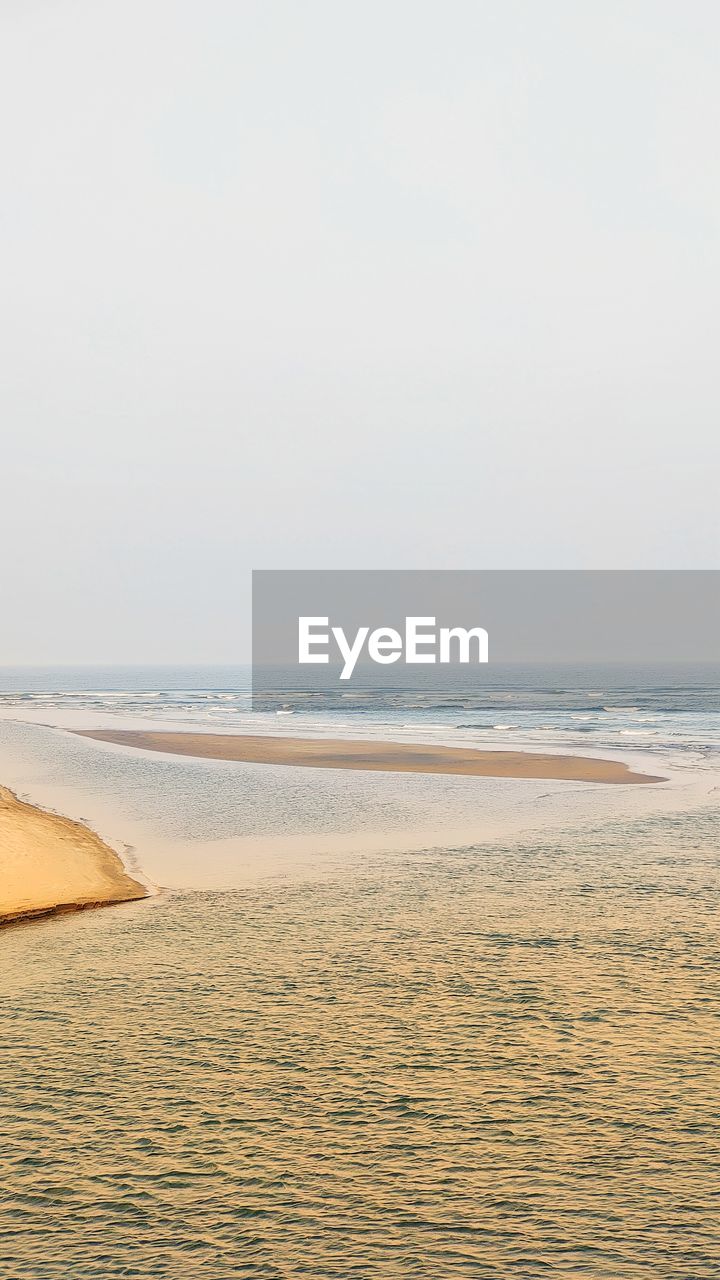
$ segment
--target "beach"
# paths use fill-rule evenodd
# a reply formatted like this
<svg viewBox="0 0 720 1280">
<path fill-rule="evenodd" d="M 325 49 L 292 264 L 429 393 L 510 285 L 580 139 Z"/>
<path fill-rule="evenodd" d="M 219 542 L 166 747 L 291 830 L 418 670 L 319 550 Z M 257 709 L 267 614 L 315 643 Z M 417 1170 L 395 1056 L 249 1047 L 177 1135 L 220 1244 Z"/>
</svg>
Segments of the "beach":
<svg viewBox="0 0 720 1280">
<path fill-rule="evenodd" d="M 126 730 L 76 730 L 77 736 L 137 749 L 192 757 L 268 765 L 499 778 L 538 779 L 613 784 L 647 784 L 665 781 L 663 777 L 636 772 L 620 761 L 578 756 L 524 751 L 496 751 L 438 745 L 371 740 L 321 739 L 264 735 L 248 735 Z"/>
<path fill-rule="evenodd" d="M 358 776 L 374 773 L 373 786 L 379 784 L 379 775 L 439 775 L 464 779 L 540 780 L 638 786 L 664 781 L 662 777 L 639 771 L 618 760 L 528 751 L 479 750 L 463 746 L 370 739 L 354 740 L 241 734 L 117 729 L 74 730 L 65 740 L 86 739 L 128 749 L 207 761 L 321 770 L 343 770 Z M 20 800 L 13 791 L 0 786 L 0 923 L 144 898 L 146 889 L 129 875 L 117 853 L 85 824 Z M 374 843 L 388 848 L 398 840 L 398 833 L 325 833 L 316 829 L 305 832 L 292 830 L 271 835 L 254 832 L 228 846 L 225 882 L 235 882 L 245 865 L 247 874 L 280 867 L 287 856 L 305 857 L 335 849 L 340 855 L 347 846 L 370 852 Z M 448 828 L 445 834 L 466 841 L 493 828 L 487 812 L 480 823 L 468 824 L 465 831 Z M 50 798 L 51 808 L 84 814 L 87 808 L 74 809 L 62 797 Z M 442 822 L 438 819 L 432 840 L 443 840 Z M 162 883 L 174 883 L 173 871 L 166 867 Z M 417 831 L 408 842 L 413 845 L 424 840 Z M 99 830 L 107 830 L 103 822 L 90 817 Z"/>
<path fill-rule="evenodd" d="M 131 875 L 163 887 L 139 909 L 95 911 L 0 931 L 0 999 L 12 1014 L 12 1049 L 0 1066 L 4 1121 L 0 1161 L 8 1171 L 6 1270 L 21 1280 L 97 1273 L 100 1234 L 107 1280 L 158 1271 L 158 1241 L 173 1240 L 184 1274 L 355 1276 L 452 1277 L 564 1274 L 714 1280 L 718 1263 L 712 1185 L 717 1159 L 717 948 L 720 746 L 716 674 L 656 671 L 642 683 L 630 672 L 521 674 L 459 707 L 440 695 L 414 707 L 379 694 L 351 715 L 344 706 L 283 718 L 250 711 L 244 672 L 94 671 L 7 675 L 0 699 L 0 777 L 6 785 L 0 830 L 2 893 L 22 869 L 5 832 L 22 833 L 37 895 L 62 868 L 60 904 L 89 905 L 121 897 L 69 890 L 70 850 L 94 876 L 119 849 Z"/>
<path fill-rule="evenodd" d="M 118 855 L 92 831 L 81 823 L 37 808 L 20 800 L 9 790 L 0 786 L 0 924 L 59 912 L 80 910 L 135 900 L 146 896 L 146 889 L 127 874 Z"/>
</svg>

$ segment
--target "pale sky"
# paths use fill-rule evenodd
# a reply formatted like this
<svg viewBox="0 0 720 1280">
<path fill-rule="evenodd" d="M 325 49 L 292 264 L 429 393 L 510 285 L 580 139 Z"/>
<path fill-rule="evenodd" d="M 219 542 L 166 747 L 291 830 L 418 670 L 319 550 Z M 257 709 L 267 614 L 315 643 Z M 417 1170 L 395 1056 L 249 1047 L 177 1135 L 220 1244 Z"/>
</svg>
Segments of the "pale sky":
<svg viewBox="0 0 720 1280">
<path fill-rule="evenodd" d="M 704 0 L 444 0 L 362 0 L 5 0 L 0 8 L 1 232 L 0 663 L 246 661 L 250 568 L 720 568 L 720 385 L 717 366 L 720 68 L 720 7 Z"/>
</svg>

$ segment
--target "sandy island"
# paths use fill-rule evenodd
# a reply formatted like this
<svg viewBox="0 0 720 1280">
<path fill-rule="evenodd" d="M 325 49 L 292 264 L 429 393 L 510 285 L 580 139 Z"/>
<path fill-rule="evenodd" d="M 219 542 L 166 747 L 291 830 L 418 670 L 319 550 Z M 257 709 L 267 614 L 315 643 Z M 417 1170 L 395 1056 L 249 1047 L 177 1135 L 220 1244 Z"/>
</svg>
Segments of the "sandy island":
<svg viewBox="0 0 720 1280">
<path fill-rule="evenodd" d="M 84 730 L 75 732 L 81 736 L 113 744 L 178 755 L 243 762 L 293 766 L 505 778 L 558 780 L 618 784 L 645 784 L 666 781 L 661 777 L 634 772 L 624 763 L 596 758 L 523 752 L 480 750 L 469 748 L 393 742 L 296 738 L 257 735 L 211 734 L 189 732 L 120 730 L 114 731 Z"/>
<path fill-rule="evenodd" d="M 0 924 L 48 914 L 104 906 L 146 897 L 147 890 L 127 874 L 118 855 L 93 832 L 81 823 L 49 813 L 19 800 L 11 791 L 0 786 Z"/>
</svg>

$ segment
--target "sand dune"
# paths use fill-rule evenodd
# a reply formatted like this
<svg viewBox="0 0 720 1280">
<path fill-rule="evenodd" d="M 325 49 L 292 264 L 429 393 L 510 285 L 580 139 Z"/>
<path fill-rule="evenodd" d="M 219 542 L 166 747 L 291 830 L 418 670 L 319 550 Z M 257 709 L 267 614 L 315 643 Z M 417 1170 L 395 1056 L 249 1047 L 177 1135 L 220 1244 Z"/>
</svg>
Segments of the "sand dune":
<svg viewBox="0 0 720 1280">
<path fill-rule="evenodd" d="M 10 790 L 0 787 L 0 923 L 56 912 L 78 910 L 138 899 L 146 896 L 146 889 L 127 874 L 118 855 L 93 832 L 80 823 L 44 811 L 21 801 Z"/>
</svg>

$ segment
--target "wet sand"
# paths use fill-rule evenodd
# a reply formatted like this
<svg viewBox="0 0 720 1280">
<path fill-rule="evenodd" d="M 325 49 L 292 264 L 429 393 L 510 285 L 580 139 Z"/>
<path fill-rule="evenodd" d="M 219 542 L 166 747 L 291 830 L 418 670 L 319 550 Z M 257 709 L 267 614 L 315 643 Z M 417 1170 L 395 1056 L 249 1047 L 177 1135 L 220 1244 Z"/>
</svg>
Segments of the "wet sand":
<svg viewBox="0 0 720 1280">
<path fill-rule="evenodd" d="M 80 910 L 139 899 L 146 896 L 146 889 L 127 874 L 118 855 L 92 831 L 81 823 L 42 810 L 21 801 L 9 790 L 0 786 L 0 924 L 55 913 Z"/>
<path fill-rule="evenodd" d="M 480 750 L 468 748 L 393 742 L 297 738 L 256 735 L 211 734 L 187 732 L 119 730 L 84 730 L 75 732 L 80 736 L 117 745 L 170 754 L 210 759 L 288 766 L 525 779 L 536 779 L 616 784 L 645 784 L 666 781 L 661 777 L 635 772 L 622 762 L 596 758 L 526 752 Z"/>
</svg>

